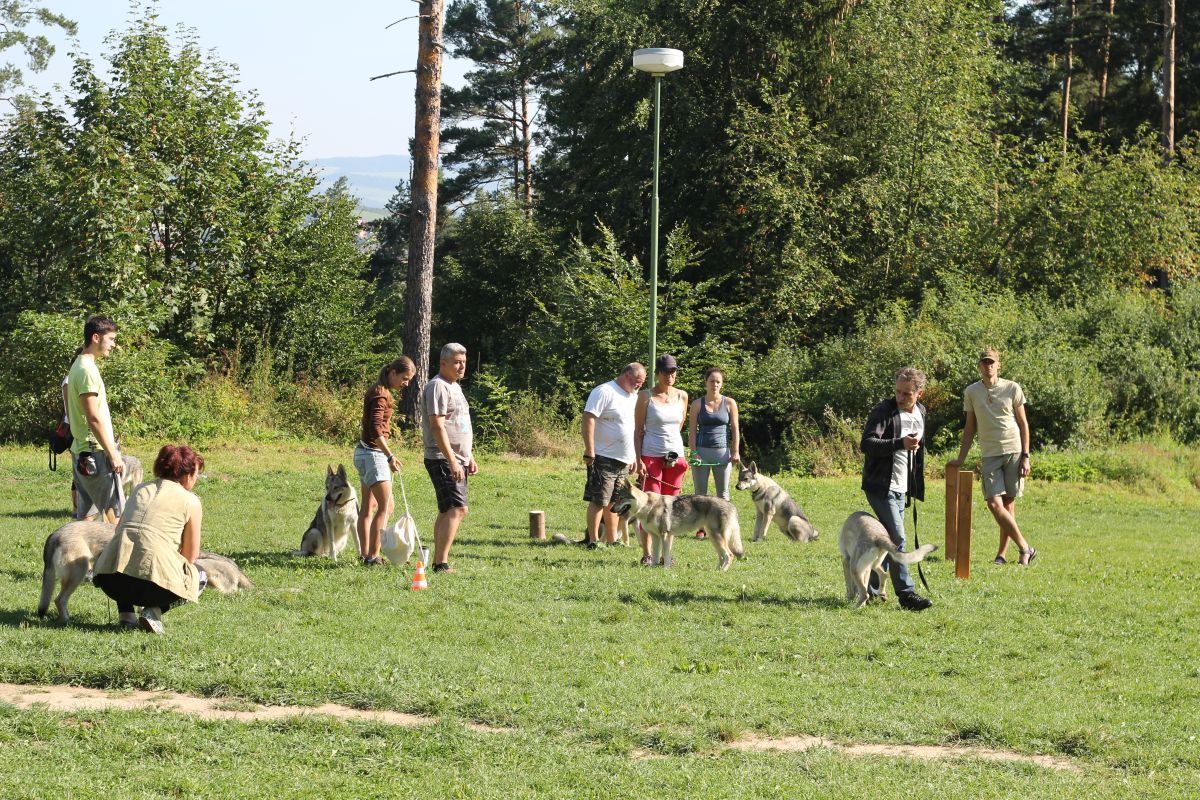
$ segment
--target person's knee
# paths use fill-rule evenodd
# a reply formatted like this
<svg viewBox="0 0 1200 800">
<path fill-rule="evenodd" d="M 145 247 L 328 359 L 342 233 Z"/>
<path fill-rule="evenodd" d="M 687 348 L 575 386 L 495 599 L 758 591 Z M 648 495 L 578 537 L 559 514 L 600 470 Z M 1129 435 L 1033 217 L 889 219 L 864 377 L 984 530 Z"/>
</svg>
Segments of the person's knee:
<svg viewBox="0 0 1200 800">
<path fill-rule="evenodd" d="M 986 503 L 988 507 L 993 513 L 1002 509 L 1005 507 L 1002 496 L 988 497 Z"/>
</svg>

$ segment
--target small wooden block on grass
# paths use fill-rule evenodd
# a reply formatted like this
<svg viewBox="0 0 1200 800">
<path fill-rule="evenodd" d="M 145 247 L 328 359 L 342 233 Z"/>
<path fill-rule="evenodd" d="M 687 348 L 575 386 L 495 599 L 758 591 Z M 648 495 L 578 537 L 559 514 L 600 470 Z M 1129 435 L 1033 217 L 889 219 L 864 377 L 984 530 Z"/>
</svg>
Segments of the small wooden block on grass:
<svg viewBox="0 0 1200 800">
<path fill-rule="evenodd" d="M 530 538 L 537 540 L 546 540 L 545 523 L 545 515 L 543 510 L 531 510 L 529 513 L 529 522 Z"/>
</svg>

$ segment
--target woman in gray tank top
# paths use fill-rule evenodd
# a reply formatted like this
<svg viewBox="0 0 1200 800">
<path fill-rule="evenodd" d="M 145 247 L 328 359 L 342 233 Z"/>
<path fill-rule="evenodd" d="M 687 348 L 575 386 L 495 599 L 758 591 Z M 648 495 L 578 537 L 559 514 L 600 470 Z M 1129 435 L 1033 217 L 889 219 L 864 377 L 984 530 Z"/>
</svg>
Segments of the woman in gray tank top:
<svg viewBox="0 0 1200 800">
<path fill-rule="evenodd" d="M 726 500 L 730 499 L 729 486 L 730 463 L 739 464 L 740 433 L 737 403 L 731 398 L 721 394 L 725 375 L 720 368 L 712 367 L 705 371 L 705 394 L 692 402 L 690 411 L 689 448 L 702 464 L 694 467 L 693 475 L 695 494 L 708 495 L 708 479 L 711 471 L 715 481 L 716 495 Z"/>
</svg>

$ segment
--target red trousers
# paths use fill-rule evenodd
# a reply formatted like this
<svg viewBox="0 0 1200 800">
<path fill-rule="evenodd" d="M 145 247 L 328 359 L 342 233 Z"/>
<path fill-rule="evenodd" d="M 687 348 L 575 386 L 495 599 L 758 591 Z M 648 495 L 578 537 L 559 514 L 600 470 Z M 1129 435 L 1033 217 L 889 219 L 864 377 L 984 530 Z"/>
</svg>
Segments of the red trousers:
<svg viewBox="0 0 1200 800">
<path fill-rule="evenodd" d="M 682 456 L 677 459 L 674 466 L 669 468 L 664 467 L 664 457 L 643 456 L 642 460 L 646 464 L 647 473 L 642 486 L 643 491 L 652 492 L 669 496 L 675 496 L 680 495 L 684 476 L 688 470 L 688 464 Z"/>
</svg>

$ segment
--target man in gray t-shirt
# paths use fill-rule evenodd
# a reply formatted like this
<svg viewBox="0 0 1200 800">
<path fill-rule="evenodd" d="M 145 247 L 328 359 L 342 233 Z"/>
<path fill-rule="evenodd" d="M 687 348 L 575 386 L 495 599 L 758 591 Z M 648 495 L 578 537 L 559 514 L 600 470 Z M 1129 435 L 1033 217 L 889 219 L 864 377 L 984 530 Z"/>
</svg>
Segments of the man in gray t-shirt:
<svg viewBox="0 0 1200 800">
<path fill-rule="evenodd" d="M 476 474 L 479 469 L 472 455 L 473 436 L 469 408 L 459 382 L 465 374 L 467 357 L 465 346 L 452 342 L 441 349 L 439 371 L 426 386 L 421 397 L 421 420 L 425 465 L 435 488 L 439 512 L 435 525 L 435 543 L 432 572 L 452 572 L 447 558 L 460 523 L 468 512 L 467 489 L 468 476 Z"/>
</svg>

